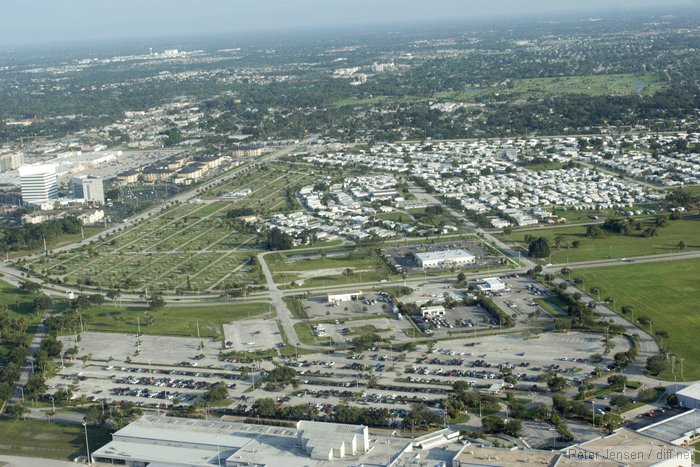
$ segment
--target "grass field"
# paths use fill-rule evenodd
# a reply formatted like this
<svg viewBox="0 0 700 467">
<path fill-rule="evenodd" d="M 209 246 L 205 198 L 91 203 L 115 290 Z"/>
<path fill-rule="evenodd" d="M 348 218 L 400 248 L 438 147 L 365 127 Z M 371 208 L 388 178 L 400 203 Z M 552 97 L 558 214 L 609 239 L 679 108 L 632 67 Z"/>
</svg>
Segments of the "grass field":
<svg viewBox="0 0 700 467">
<path fill-rule="evenodd" d="M 623 306 L 632 306 L 635 320 L 643 315 L 651 318 L 654 332 L 663 330 L 669 333 L 669 338 L 663 340 L 663 345 L 668 347 L 670 351 L 685 359 L 684 376 L 686 380 L 700 379 L 700 355 L 697 351 L 698 333 L 700 326 L 700 310 L 697 305 L 700 301 L 700 260 L 686 260 L 640 264 L 576 271 L 573 277 L 584 277 L 586 290 L 594 287 L 601 288 L 600 297 L 612 297 L 615 301 L 615 308 L 618 312 Z M 669 371 L 664 377 L 672 380 L 673 376 Z M 679 365 L 676 365 L 677 375 L 680 379 Z"/>
<path fill-rule="evenodd" d="M 230 303 L 219 305 L 193 306 L 168 306 L 154 311 L 143 307 L 124 307 L 106 306 L 98 307 L 87 311 L 83 314 L 89 331 L 137 333 L 139 321 L 142 334 L 182 336 L 187 337 L 197 337 L 197 320 L 201 337 L 220 337 L 222 332 L 222 325 L 229 322 L 259 316 L 268 312 L 270 307 L 265 303 Z M 70 333 L 70 329 L 65 332 Z"/>
<path fill-rule="evenodd" d="M 687 250 L 700 249 L 700 216 L 687 216 L 683 220 L 669 221 L 667 226 L 659 229 L 659 235 L 655 237 L 643 238 L 640 232 L 633 232 L 629 236 L 610 234 L 602 238 L 591 238 L 586 236 L 586 226 L 574 226 L 522 231 L 515 231 L 509 236 L 504 237 L 507 242 L 515 242 L 526 248 L 524 240 L 525 235 L 536 237 L 544 236 L 549 239 L 550 245 L 555 245 L 555 238 L 560 236 L 570 244 L 576 240 L 581 242 L 580 248 L 552 248 L 551 263 L 561 263 L 600 259 L 615 258 L 678 252 L 678 242 L 685 242 Z M 646 220 L 645 227 L 651 224 L 652 220 Z"/>
<path fill-rule="evenodd" d="M 86 456 L 84 431 L 82 425 L 49 424 L 44 421 L 20 421 L 0 420 L 0 453 L 10 455 L 38 457 L 66 460 L 70 460 L 81 455 Z M 101 447 L 112 439 L 106 430 L 100 428 L 88 427 L 88 433 L 89 443 L 91 452 Z"/>
<path fill-rule="evenodd" d="M 320 252 L 312 254 L 305 252 L 303 256 L 298 256 L 293 253 L 279 253 L 267 255 L 265 259 L 271 271 L 276 282 L 285 286 L 293 281 L 303 281 L 304 286 L 340 285 L 371 281 L 379 281 L 383 279 L 389 279 L 393 277 L 384 263 L 373 250 L 365 248 L 349 251 L 343 247 L 338 250 L 325 250 L 322 257 Z M 352 269 L 352 274 L 347 275 L 342 273 L 347 269 Z"/>
</svg>

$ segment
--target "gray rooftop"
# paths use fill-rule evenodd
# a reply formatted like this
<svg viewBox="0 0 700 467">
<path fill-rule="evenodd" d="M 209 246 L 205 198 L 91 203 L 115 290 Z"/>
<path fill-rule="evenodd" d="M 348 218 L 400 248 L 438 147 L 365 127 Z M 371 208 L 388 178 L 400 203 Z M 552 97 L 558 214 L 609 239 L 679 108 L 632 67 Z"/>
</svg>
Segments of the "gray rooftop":
<svg viewBox="0 0 700 467">
<path fill-rule="evenodd" d="M 693 409 L 640 429 L 638 431 L 643 434 L 665 441 L 673 443 L 675 441 L 684 437 L 693 432 L 700 432 L 700 413 L 697 409 Z"/>
</svg>

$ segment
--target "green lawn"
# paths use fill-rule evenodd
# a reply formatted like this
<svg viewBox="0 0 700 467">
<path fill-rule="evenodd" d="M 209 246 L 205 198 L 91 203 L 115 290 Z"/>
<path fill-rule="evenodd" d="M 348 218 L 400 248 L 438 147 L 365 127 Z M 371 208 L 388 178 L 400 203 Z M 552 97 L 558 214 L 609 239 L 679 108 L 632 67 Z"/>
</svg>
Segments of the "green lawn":
<svg viewBox="0 0 700 467">
<path fill-rule="evenodd" d="M 549 239 L 550 245 L 555 246 L 555 238 L 561 236 L 565 242 L 572 243 L 576 240 L 581 241 L 580 248 L 552 248 L 551 262 L 560 263 L 612 258 L 619 258 L 646 255 L 678 252 L 678 242 L 684 241 L 688 250 L 700 249 L 700 216 L 687 216 L 683 220 L 669 221 L 667 226 L 659 229 L 659 235 L 655 237 L 643 238 L 639 232 L 634 231 L 628 236 L 613 234 L 609 234 L 602 238 L 591 238 L 586 236 L 586 226 L 574 226 L 524 231 L 515 231 L 509 236 L 504 237 L 506 242 L 514 242 L 526 247 L 524 240 L 525 235 L 536 237 L 543 236 Z M 645 227 L 651 224 L 651 220 L 645 220 Z"/>
<path fill-rule="evenodd" d="M 197 321 L 199 321 L 199 331 L 201 337 L 221 337 L 222 325 L 233 321 L 246 319 L 267 313 L 270 307 L 264 303 L 229 303 L 218 305 L 192 306 L 168 306 L 154 311 L 147 308 L 127 306 L 123 307 L 103 306 L 86 311 L 84 315 L 88 324 L 88 330 L 100 332 L 116 332 L 133 333 L 137 332 L 139 319 L 141 332 L 145 334 L 197 337 Z M 151 322 L 149 317 L 154 318 Z"/>
<path fill-rule="evenodd" d="M 81 455 L 86 456 L 84 428 L 80 425 L 49 424 L 44 421 L 12 421 L 4 419 L 0 421 L 0 453 L 8 455 L 15 455 L 69 460 Z M 89 443 L 91 452 L 101 447 L 112 439 L 106 430 L 100 428 L 88 427 L 88 433 Z"/>
<path fill-rule="evenodd" d="M 669 333 L 669 338 L 663 340 L 663 345 L 668 347 L 670 351 L 685 359 L 684 376 L 685 380 L 695 380 L 700 378 L 700 355 L 697 351 L 698 333 L 700 326 L 700 310 L 697 305 L 700 301 L 700 261 L 695 260 L 649 263 L 576 271 L 574 276 L 585 278 L 585 289 L 590 290 L 593 286 L 601 289 L 600 297 L 612 297 L 615 301 L 615 308 L 618 312 L 623 306 L 632 306 L 635 320 L 641 316 L 651 317 L 654 332 L 663 330 Z M 664 375 L 666 379 L 674 379 L 670 371 Z M 676 365 L 677 375 L 680 379 L 679 365 Z"/>
</svg>

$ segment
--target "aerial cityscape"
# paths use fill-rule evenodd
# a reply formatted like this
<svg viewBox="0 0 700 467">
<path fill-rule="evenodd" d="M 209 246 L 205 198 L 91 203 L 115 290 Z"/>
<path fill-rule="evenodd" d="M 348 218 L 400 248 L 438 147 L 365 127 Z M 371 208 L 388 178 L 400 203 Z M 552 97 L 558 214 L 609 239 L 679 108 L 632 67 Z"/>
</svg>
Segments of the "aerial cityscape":
<svg viewBox="0 0 700 467">
<path fill-rule="evenodd" d="M 0 467 L 76 465 L 278 467 L 440 467 L 544 465 L 641 466 L 693 466 L 700 448 L 700 87 L 700 3 L 689 1 L 532 2 L 465 0 L 352 2 L 311 0 L 240 2 L 172 0 L 104 2 L 101 10 L 88 0 L 60 6 L 44 0 L 7 7 L 0 41 Z M 27 17 L 34 7 L 43 12 L 34 23 Z"/>
</svg>

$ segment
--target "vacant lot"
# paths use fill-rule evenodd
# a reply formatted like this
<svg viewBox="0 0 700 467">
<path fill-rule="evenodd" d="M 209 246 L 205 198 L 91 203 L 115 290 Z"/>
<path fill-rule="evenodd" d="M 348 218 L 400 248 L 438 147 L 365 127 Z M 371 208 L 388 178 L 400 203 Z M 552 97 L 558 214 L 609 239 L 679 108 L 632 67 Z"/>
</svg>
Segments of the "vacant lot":
<svg viewBox="0 0 700 467">
<path fill-rule="evenodd" d="M 697 305 L 700 301 L 700 285 L 698 281 L 700 274 L 700 261 L 694 260 L 640 264 L 587 270 L 575 272 L 575 277 L 584 277 L 587 290 L 593 287 L 599 288 L 601 297 L 612 297 L 615 301 L 615 309 L 619 311 L 624 305 L 633 307 L 634 320 L 644 315 L 651 318 L 654 333 L 664 329 L 670 337 L 663 339 L 663 344 L 680 358 L 685 358 L 684 377 L 687 381 L 700 378 L 700 355 L 697 351 L 698 331 L 700 327 L 700 310 Z M 670 371 L 663 375 L 668 379 L 674 379 Z M 676 365 L 676 374 L 680 378 L 679 365 Z M 628 314 L 628 320 L 633 317 Z"/>
</svg>

